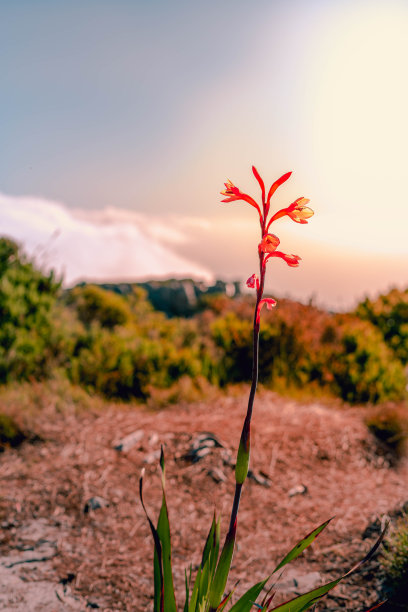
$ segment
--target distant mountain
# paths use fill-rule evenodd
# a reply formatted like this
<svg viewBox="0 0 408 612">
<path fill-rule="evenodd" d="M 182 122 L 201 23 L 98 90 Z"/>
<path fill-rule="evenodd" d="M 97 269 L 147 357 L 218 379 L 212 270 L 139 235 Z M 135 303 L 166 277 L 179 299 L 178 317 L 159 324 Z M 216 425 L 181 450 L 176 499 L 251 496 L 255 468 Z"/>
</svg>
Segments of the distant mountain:
<svg viewBox="0 0 408 612">
<path fill-rule="evenodd" d="M 121 295 L 127 295 L 131 293 L 134 287 L 142 287 L 147 293 L 148 299 L 156 310 L 164 312 L 168 317 L 177 316 L 181 316 L 185 317 L 192 316 L 199 308 L 201 298 L 208 295 L 223 294 L 231 297 L 235 297 L 241 295 L 241 281 L 226 282 L 221 280 L 216 280 L 212 285 L 203 281 L 196 281 L 192 279 L 169 279 L 167 280 L 154 280 L 138 283 L 98 283 L 98 286 L 104 289 L 112 291 Z M 81 287 L 87 283 L 80 283 Z"/>
</svg>

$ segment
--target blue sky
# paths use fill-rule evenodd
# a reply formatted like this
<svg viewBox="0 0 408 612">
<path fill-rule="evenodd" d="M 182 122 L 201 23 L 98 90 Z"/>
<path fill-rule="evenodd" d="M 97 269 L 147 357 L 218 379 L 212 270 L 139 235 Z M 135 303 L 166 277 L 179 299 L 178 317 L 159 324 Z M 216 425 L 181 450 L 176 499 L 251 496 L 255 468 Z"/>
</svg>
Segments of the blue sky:
<svg viewBox="0 0 408 612">
<path fill-rule="evenodd" d="M 295 271 L 275 267 L 273 291 L 305 299 L 314 293 L 325 304 L 342 307 L 366 293 L 387 289 L 391 284 L 408 284 L 406 158 L 408 90 L 406 82 L 408 7 L 404 1 L 257 1 L 136 2 L 124 1 L 0 1 L 0 125 L 3 145 L 0 149 L 0 192 L 4 195 L 0 223 L 31 250 L 51 239 L 54 259 L 65 272 L 77 244 L 103 223 L 111 225 L 109 246 L 103 231 L 99 233 L 105 249 L 123 249 L 124 239 L 167 249 L 165 257 L 178 257 L 176 270 L 193 273 L 246 279 L 255 270 L 257 237 L 256 218 L 243 204 L 221 205 L 218 194 L 226 177 L 256 196 L 258 192 L 249 169 L 255 164 L 268 183 L 290 169 L 295 173 L 278 195 L 276 206 L 302 195 L 309 197 L 316 214 L 307 227 L 283 222 L 273 230 L 281 237 L 283 249 L 303 256 L 302 267 Z M 71 282 L 83 275 L 94 278 L 164 274 L 165 269 L 149 266 L 148 245 L 144 262 L 127 267 L 102 269 L 95 247 L 69 275 Z M 64 211 L 54 230 L 44 221 L 51 202 Z M 44 202 L 37 210 L 35 224 L 24 196 Z M 75 215 L 76 229 L 70 240 L 65 213 Z M 94 258 L 91 271 L 84 264 Z"/>
</svg>

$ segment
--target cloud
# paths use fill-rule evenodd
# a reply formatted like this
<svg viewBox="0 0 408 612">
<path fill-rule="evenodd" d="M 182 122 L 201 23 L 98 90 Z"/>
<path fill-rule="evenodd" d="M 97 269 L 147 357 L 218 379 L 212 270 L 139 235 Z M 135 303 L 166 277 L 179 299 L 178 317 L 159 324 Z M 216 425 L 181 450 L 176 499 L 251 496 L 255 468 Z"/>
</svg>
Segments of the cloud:
<svg viewBox="0 0 408 612">
<path fill-rule="evenodd" d="M 187 245 L 191 241 L 189 228 L 205 227 L 205 221 L 183 217 L 157 218 L 135 212 L 113 208 L 93 210 L 70 209 L 62 204 L 35 197 L 19 197 L 0 194 L 0 234 L 9 236 L 22 244 L 26 252 L 35 259 L 44 269 L 53 269 L 64 277 L 64 284 L 69 286 L 81 280 L 100 281 L 110 280 L 115 281 L 125 280 L 132 281 L 149 278 L 179 277 L 190 277 L 211 280 L 213 275 L 207 268 L 174 251 L 174 246 L 180 244 Z"/>
</svg>

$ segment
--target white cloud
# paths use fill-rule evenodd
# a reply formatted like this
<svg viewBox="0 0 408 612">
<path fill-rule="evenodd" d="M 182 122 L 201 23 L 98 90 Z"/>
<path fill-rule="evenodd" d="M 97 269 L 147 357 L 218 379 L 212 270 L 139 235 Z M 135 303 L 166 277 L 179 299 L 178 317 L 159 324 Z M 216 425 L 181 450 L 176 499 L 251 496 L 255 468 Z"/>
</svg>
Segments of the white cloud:
<svg viewBox="0 0 408 612">
<path fill-rule="evenodd" d="M 176 277 L 192 277 L 210 280 L 212 275 L 207 268 L 175 253 L 172 245 L 187 244 L 190 240 L 188 227 L 205 226 L 205 221 L 180 217 L 172 217 L 167 220 L 125 210 L 110 208 L 88 211 L 77 209 L 72 210 L 59 203 L 32 197 L 19 197 L 0 194 L 0 234 L 9 236 L 21 243 L 28 254 L 34 257 L 44 268 L 53 269 L 63 276 L 65 285 L 71 285 L 80 280 L 107 281 L 129 280 L 133 281 L 145 278 Z"/>
</svg>

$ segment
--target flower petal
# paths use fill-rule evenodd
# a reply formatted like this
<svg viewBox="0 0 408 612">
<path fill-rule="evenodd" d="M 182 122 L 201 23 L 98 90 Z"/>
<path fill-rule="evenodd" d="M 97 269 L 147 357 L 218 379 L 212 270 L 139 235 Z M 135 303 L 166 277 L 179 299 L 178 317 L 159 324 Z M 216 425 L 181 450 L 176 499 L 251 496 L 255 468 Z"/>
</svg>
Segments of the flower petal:
<svg viewBox="0 0 408 612">
<path fill-rule="evenodd" d="M 220 192 L 222 196 L 223 195 L 227 196 L 227 198 L 223 199 L 222 202 L 230 202 L 238 200 L 242 200 L 245 201 L 258 210 L 259 215 L 262 223 L 262 214 L 259 206 L 253 198 L 246 194 L 242 192 L 229 180 L 224 184 L 226 188 L 225 190 Z"/>
<path fill-rule="evenodd" d="M 247 287 L 252 289 L 256 287 L 257 286 L 258 278 L 256 274 L 253 274 L 251 277 L 250 276 L 246 282 Z"/>
<path fill-rule="evenodd" d="M 271 224 L 278 219 L 286 215 L 296 222 L 303 224 L 307 223 L 307 219 L 314 215 L 314 211 L 306 206 L 310 200 L 306 198 L 302 197 L 297 199 L 291 204 L 286 208 L 280 210 L 273 215 L 268 224 L 266 229 L 268 230 Z"/>
<path fill-rule="evenodd" d="M 292 211 L 288 212 L 288 216 L 293 220 L 298 223 L 303 223 L 301 224 L 307 223 L 307 219 L 308 219 L 314 215 L 314 211 L 310 208 L 304 205 L 298 206 Z M 304 199 L 308 202 L 309 200 Z"/>
<path fill-rule="evenodd" d="M 252 165 L 252 170 L 254 175 L 258 182 L 260 186 L 262 194 L 262 201 L 264 204 L 265 200 L 265 187 L 263 179 L 262 179 L 257 170 L 254 165 L 253 167 Z"/>
<path fill-rule="evenodd" d="M 259 250 L 262 252 L 267 253 L 273 253 L 279 245 L 280 244 L 280 240 L 276 235 L 272 234 L 266 234 L 263 238 L 259 246 Z"/>
<path fill-rule="evenodd" d="M 299 261 L 301 261 L 301 258 L 297 255 L 290 254 L 286 254 L 280 251 L 275 251 L 267 255 L 266 261 L 271 257 L 278 257 L 282 259 L 291 267 L 298 267 L 299 265 Z"/>
<path fill-rule="evenodd" d="M 280 185 L 281 185 L 288 180 L 292 173 L 293 172 L 288 172 L 281 176 L 278 180 L 274 182 L 269 191 L 267 199 L 267 200 L 268 205 L 272 196 Z"/>
<path fill-rule="evenodd" d="M 270 310 L 276 306 L 277 302 L 272 298 L 265 298 L 261 300 L 260 301 L 258 305 L 256 319 L 256 323 L 259 323 L 261 310 L 264 304 L 266 304 L 268 310 Z"/>
</svg>

